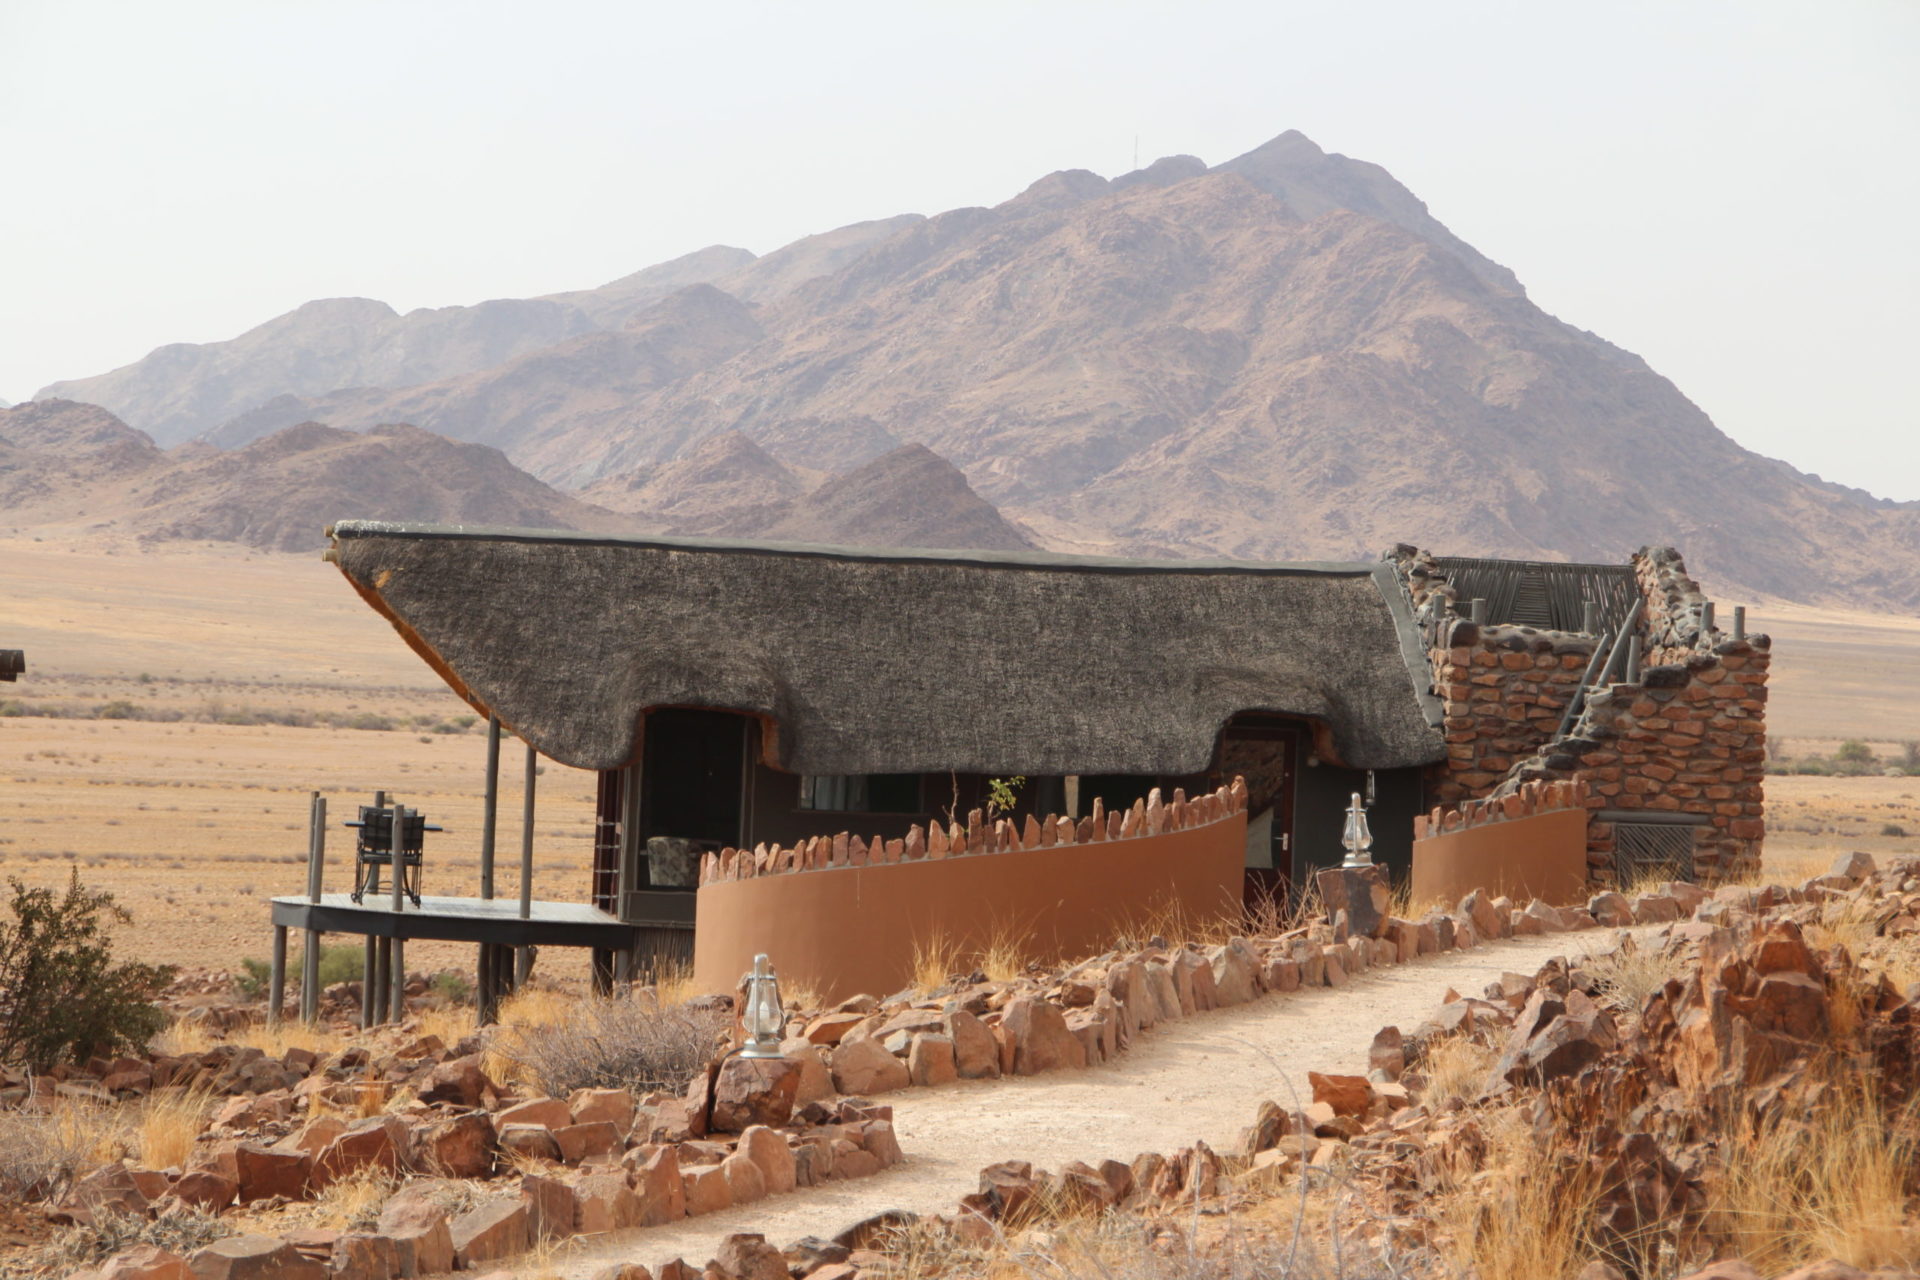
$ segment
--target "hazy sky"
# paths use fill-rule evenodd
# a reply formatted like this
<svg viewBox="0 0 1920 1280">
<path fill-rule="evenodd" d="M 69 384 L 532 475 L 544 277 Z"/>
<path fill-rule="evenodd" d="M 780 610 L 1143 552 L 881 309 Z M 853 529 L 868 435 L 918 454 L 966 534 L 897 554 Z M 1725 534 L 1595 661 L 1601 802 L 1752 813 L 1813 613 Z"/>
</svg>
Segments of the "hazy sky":
<svg viewBox="0 0 1920 1280">
<path fill-rule="evenodd" d="M 317 296 L 366 295 L 409 309 L 590 286 L 716 241 L 760 251 L 855 220 L 999 201 L 1058 167 L 1117 173 L 1170 153 L 1222 161 L 1288 128 L 1389 169 L 1456 232 L 1517 274 L 1545 309 L 1643 355 L 1746 446 L 1887 497 L 1920 500 L 1920 429 L 1912 388 L 1920 362 L 1920 6 L 1913 3 L 1616 3 L 888 4 L 409 3 L 0 0 L 0 397 L 21 400 L 52 380 L 104 372 L 167 342 L 220 340 Z"/>
</svg>

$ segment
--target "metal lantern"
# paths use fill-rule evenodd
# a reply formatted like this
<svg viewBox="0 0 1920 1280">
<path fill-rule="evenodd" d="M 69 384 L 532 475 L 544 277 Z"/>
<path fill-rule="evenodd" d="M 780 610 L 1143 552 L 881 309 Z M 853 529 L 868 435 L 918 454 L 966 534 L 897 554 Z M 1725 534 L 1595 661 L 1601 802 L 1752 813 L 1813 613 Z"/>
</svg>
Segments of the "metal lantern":
<svg viewBox="0 0 1920 1280">
<path fill-rule="evenodd" d="M 1372 839 L 1361 794 L 1354 791 L 1347 811 L 1342 843 L 1347 853 L 1342 865 L 1348 868 L 1373 866 L 1370 852 Z"/>
<path fill-rule="evenodd" d="M 785 1015 L 776 975 L 766 953 L 755 957 L 752 971 L 746 977 L 746 990 L 742 1021 L 747 1041 L 739 1056 L 745 1058 L 782 1058 L 780 1047 L 785 1025 Z"/>
</svg>

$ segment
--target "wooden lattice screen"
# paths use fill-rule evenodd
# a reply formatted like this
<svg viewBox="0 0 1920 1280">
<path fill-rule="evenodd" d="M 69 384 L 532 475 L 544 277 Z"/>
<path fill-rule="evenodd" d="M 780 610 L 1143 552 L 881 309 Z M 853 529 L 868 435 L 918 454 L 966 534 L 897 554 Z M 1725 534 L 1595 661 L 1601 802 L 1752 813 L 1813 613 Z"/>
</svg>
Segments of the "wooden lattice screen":
<svg viewBox="0 0 1920 1280">
<path fill-rule="evenodd" d="M 1640 823 L 1615 821 L 1614 826 L 1614 866 L 1617 884 L 1630 885 L 1652 879 L 1690 881 L 1694 879 L 1695 826 L 1669 823 Z"/>
<path fill-rule="evenodd" d="M 1579 632 L 1584 629 L 1586 604 L 1595 605 L 1599 631 L 1617 629 L 1637 597 L 1637 585 L 1631 565 L 1576 564 L 1459 557 L 1438 557 L 1437 565 L 1454 587 L 1458 606 L 1464 611 L 1468 601 L 1478 598 L 1486 601 L 1483 621 Z"/>
</svg>

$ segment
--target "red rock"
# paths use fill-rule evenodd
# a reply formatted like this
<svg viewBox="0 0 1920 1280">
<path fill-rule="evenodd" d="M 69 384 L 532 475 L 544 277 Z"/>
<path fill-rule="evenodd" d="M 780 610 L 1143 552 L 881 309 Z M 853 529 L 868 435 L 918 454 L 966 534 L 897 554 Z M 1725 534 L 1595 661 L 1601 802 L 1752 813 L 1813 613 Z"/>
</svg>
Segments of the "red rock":
<svg viewBox="0 0 1920 1280">
<path fill-rule="evenodd" d="M 1765 1280 L 1752 1266 L 1740 1259 L 1731 1259 L 1715 1262 L 1704 1268 L 1679 1279 L 1681 1280 Z"/>
<path fill-rule="evenodd" d="M 420 1165 L 428 1172 L 449 1178 L 475 1178 L 489 1176 L 494 1166 L 496 1143 L 495 1129 L 486 1113 L 475 1111 L 434 1121 L 413 1130 L 413 1150 Z"/>
<path fill-rule="evenodd" d="M 328 1269 L 331 1280 L 395 1280 L 403 1274 L 401 1250 L 392 1239 L 380 1235 L 348 1232 L 338 1236 L 331 1249 Z"/>
<path fill-rule="evenodd" d="M 618 1153 L 625 1148 L 621 1132 L 611 1121 L 598 1121 L 571 1125 L 551 1131 L 564 1163 L 579 1164 L 591 1158 Z"/>
<path fill-rule="evenodd" d="M 1314 1101 L 1331 1107 L 1335 1115 L 1350 1116 L 1363 1116 L 1373 1101 L 1373 1090 L 1366 1078 L 1357 1076 L 1327 1075 L 1310 1071 L 1308 1075 Z"/>
<path fill-rule="evenodd" d="M 612 1124 L 623 1137 L 632 1127 L 635 1107 L 632 1094 L 626 1089 L 602 1088 L 577 1090 L 568 1101 L 574 1124 L 585 1124 L 603 1122 Z"/>
<path fill-rule="evenodd" d="M 1051 1003 L 1021 995 L 1008 1002 L 1003 1011 L 1001 1025 L 1013 1043 L 1013 1069 L 1015 1074 L 1031 1075 L 1065 1067 L 1085 1067 L 1087 1063 L 1084 1046 L 1068 1027 L 1063 1013 Z"/>
<path fill-rule="evenodd" d="M 648 1158 L 633 1175 L 633 1184 L 637 1198 L 637 1226 L 653 1226 L 679 1220 L 688 1215 L 688 1206 L 676 1148 L 664 1147 Z"/>
<path fill-rule="evenodd" d="M 171 1194 L 184 1204 L 216 1214 L 233 1203 L 238 1195 L 238 1183 L 224 1175 L 206 1169 L 185 1172 L 172 1186 Z"/>
<path fill-rule="evenodd" d="M 328 1145 L 313 1161 L 310 1177 L 310 1186 L 317 1193 L 336 1180 L 364 1170 L 375 1169 L 391 1174 L 398 1173 L 403 1165 L 402 1154 L 408 1134 L 404 1121 L 392 1116 L 379 1116 L 359 1121 Z"/>
<path fill-rule="evenodd" d="M 1600 926 L 1610 928 L 1628 927 L 1634 923 L 1634 915 L 1631 902 L 1623 895 L 1610 891 L 1595 895 L 1588 900 L 1587 911 Z"/>
<path fill-rule="evenodd" d="M 722 1160 L 720 1166 L 731 1193 L 735 1205 L 751 1203 L 765 1198 L 770 1193 L 766 1180 L 755 1163 L 746 1154 L 738 1151 Z"/>
<path fill-rule="evenodd" d="M 710 1128 L 716 1132 L 739 1133 L 755 1124 L 775 1126 L 784 1125 L 792 1115 L 802 1080 L 802 1068 L 799 1063 L 785 1059 L 753 1059 L 736 1056 L 727 1059 L 720 1069 L 714 1088 L 714 1102 L 710 1119 Z"/>
<path fill-rule="evenodd" d="M 741 1136 L 737 1150 L 754 1163 L 762 1175 L 768 1194 L 780 1194 L 794 1190 L 797 1184 L 796 1160 L 783 1135 L 765 1126 L 757 1125 L 747 1129 Z"/>
<path fill-rule="evenodd" d="M 297 1152 L 282 1152 L 252 1143 L 243 1143 L 235 1150 L 238 1196 L 242 1204 L 275 1196 L 298 1199 L 304 1196 L 308 1188 L 312 1162 L 306 1154 Z"/>
<path fill-rule="evenodd" d="M 968 1079 L 997 1077 L 1000 1073 L 999 1047 L 990 1030 L 973 1014 L 963 1011 L 956 1011 L 947 1015 L 944 1021 L 947 1033 L 953 1044 L 955 1070 L 959 1077 Z"/>
<path fill-rule="evenodd" d="M 335 1116 L 320 1116 L 309 1121 L 292 1134 L 272 1146 L 275 1151 L 301 1152 L 311 1156 L 317 1156 L 331 1143 L 346 1132 L 348 1127 L 345 1121 Z"/>
<path fill-rule="evenodd" d="M 494 1117 L 496 1128 L 503 1128 L 509 1125 L 537 1125 L 549 1129 L 556 1129 L 573 1123 L 572 1113 L 565 1102 L 547 1097 L 538 1097 L 509 1106 L 496 1113 Z"/>
<path fill-rule="evenodd" d="M 156 1245 L 142 1244 L 120 1252 L 107 1259 L 98 1269 L 90 1274 L 100 1280 L 194 1280 L 194 1274 L 185 1259 Z"/>
<path fill-rule="evenodd" d="M 907 1063 L 912 1083 L 919 1086 L 930 1086 L 948 1083 L 957 1078 L 954 1041 L 945 1035 L 921 1033 L 911 1036 L 907 1058 Z"/>
<path fill-rule="evenodd" d="M 733 1205 L 732 1189 L 725 1173 L 719 1164 L 682 1169 L 683 1197 L 687 1213 L 694 1216 L 725 1210 Z"/>
<path fill-rule="evenodd" d="M 289 1244 L 279 1238 L 260 1235 L 240 1235 L 220 1240 L 189 1255 L 188 1264 L 197 1280 L 327 1280 L 327 1268 L 322 1264 L 303 1257 Z"/>
<path fill-rule="evenodd" d="M 1874 1280 L 1869 1274 L 1840 1260 L 1831 1258 L 1795 1270 L 1779 1277 L 1778 1280 Z"/>
<path fill-rule="evenodd" d="M 641 1201 L 621 1174 L 608 1173 L 591 1175 L 582 1179 L 573 1191 L 574 1218 L 570 1224 L 572 1229 L 583 1235 L 624 1229 L 639 1225 L 641 1217 Z"/>
<path fill-rule="evenodd" d="M 1403 1038 L 1398 1028 L 1390 1026 L 1381 1029 L 1375 1036 L 1369 1049 L 1368 1063 L 1370 1071 L 1383 1071 L 1390 1079 L 1398 1080 L 1405 1068 L 1405 1054 Z"/>
<path fill-rule="evenodd" d="M 831 1066 L 835 1087 L 843 1094 L 866 1096 L 907 1087 L 912 1082 L 908 1067 L 871 1038 L 842 1042 L 832 1053 Z"/>
<path fill-rule="evenodd" d="M 493 1196 L 453 1219 L 449 1225 L 457 1265 L 463 1269 L 471 1269 L 480 1264 L 526 1252 L 531 1246 L 530 1214 L 524 1201 Z"/>
<path fill-rule="evenodd" d="M 741 1233 L 725 1236 L 714 1260 L 723 1275 L 741 1280 L 789 1280 L 786 1260 L 781 1251 L 768 1243 L 763 1235 Z"/>
<path fill-rule="evenodd" d="M 379 1231 L 394 1241 L 399 1255 L 402 1275 L 410 1276 L 436 1275 L 454 1269 L 455 1257 L 448 1211 L 434 1198 L 432 1182 L 414 1182 L 403 1186 L 383 1205 L 379 1219 Z"/>
<path fill-rule="evenodd" d="M 425 1086 L 420 1092 L 421 1101 L 432 1103 L 448 1103 L 470 1110 L 481 1106 L 486 1092 L 493 1086 L 483 1071 L 479 1055 L 475 1054 L 457 1058 L 434 1067 Z"/>
<path fill-rule="evenodd" d="M 498 1142 L 502 1150 L 524 1158 L 545 1160 L 558 1163 L 562 1160 L 561 1150 L 552 1130 L 541 1125 L 529 1124 L 512 1124 L 499 1127 Z"/>
<path fill-rule="evenodd" d="M 80 1179 L 70 1190 L 64 1200 L 66 1205 L 92 1213 L 118 1213 L 144 1217 L 149 1211 L 148 1199 L 139 1187 L 131 1171 L 123 1163 L 115 1162 L 107 1165 Z"/>
</svg>

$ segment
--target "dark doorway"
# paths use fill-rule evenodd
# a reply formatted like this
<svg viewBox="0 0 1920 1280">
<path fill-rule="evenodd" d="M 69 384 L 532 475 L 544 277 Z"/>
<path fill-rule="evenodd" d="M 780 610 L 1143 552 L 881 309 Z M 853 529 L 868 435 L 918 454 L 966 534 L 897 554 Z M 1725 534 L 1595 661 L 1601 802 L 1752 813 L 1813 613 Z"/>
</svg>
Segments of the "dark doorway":
<svg viewBox="0 0 1920 1280">
<path fill-rule="evenodd" d="M 1307 729 L 1299 720 L 1261 713 L 1244 713 L 1233 718 L 1221 732 L 1217 786 L 1228 783 L 1236 776 L 1244 777 L 1247 786 L 1249 831 L 1244 896 L 1250 910 L 1268 899 L 1284 906 L 1292 890 L 1294 862 L 1294 818 L 1296 777 Z"/>
<path fill-rule="evenodd" d="M 643 840 L 656 836 L 677 837 L 716 847 L 741 843 L 742 781 L 750 719 L 736 713 L 674 708 L 647 713 L 643 754 L 640 834 Z"/>
</svg>

